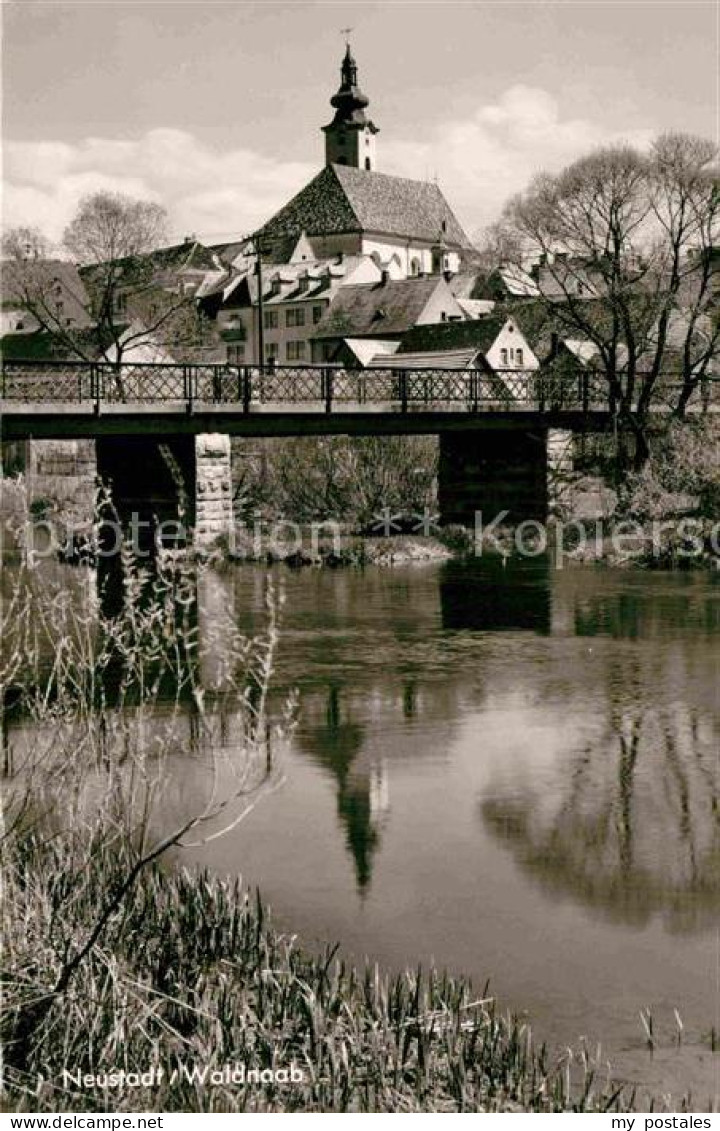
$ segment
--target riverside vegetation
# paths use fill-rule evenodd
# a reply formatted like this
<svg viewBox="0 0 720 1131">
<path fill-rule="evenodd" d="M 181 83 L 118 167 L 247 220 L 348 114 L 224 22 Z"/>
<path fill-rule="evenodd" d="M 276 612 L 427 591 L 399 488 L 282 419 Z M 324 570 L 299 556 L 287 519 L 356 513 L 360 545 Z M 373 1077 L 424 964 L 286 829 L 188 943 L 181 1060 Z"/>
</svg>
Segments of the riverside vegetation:
<svg viewBox="0 0 720 1131">
<path fill-rule="evenodd" d="M 586 1048 L 557 1054 L 535 1044 L 525 1022 L 501 1014 L 486 990 L 434 970 L 392 977 L 347 966 L 333 949 L 312 955 L 275 930 L 259 897 L 250 897 L 241 884 L 182 869 L 182 849 L 224 834 L 282 781 L 282 743 L 294 725 L 292 700 L 274 719 L 268 707 L 281 601 L 270 591 L 266 632 L 251 640 L 226 625 L 221 637 L 199 647 L 196 611 L 197 564 L 186 558 L 158 559 L 151 571 L 138 569 L 126 549 L 124 595 L 119 611 L 109 617 L 96 597 L 94 573 L 80 570 L 75 593 L 19 560 L 6 580 L 0 695 L 16 725 L 6 732 L 2 853 L 4 878 L 4 1107 L 16 1110 L 512 1111 L 633 1110 L 635 1091 L 612 1080 L 600 1057 Z M 208 758 L 208 792 L 191 813 L 169 820 L 167 758 Z M 303 1082 L 222 1083 L 223 1069 L 237 1063 L 248 1069 L 300 1069 Z M 145 1073 L 154 1066 L 164 1070 L 154 1086 L 78 1087 L 78 1074 Z M 219 1070 L 218 1083 L 202 1085 L 196 1073 Z M 640 1096 L 637 1104 L 664 1104 Z"/>
</svg>

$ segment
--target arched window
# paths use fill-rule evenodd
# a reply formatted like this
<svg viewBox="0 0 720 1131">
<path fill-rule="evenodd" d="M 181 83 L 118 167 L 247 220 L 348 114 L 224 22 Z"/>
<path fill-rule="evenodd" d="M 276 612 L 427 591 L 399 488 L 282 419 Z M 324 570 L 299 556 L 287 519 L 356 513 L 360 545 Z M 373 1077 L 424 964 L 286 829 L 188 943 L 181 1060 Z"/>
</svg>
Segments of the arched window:
<svg viewBox="0 0 720 1131">
<path fill-rule="evenodd" d="M 419 276 L 421 267 L 420 261 L 418 257 L 414 257 L 411 259 L 410 270 L 412 276 Z"/>
<path fill-rule="evenodd" d="M 366 157 L 365 160 L 364 165 L 365 163 L 365 169 L 369 171 L 371 168 L 371 161 L 369 157 Z"/>
</svg>

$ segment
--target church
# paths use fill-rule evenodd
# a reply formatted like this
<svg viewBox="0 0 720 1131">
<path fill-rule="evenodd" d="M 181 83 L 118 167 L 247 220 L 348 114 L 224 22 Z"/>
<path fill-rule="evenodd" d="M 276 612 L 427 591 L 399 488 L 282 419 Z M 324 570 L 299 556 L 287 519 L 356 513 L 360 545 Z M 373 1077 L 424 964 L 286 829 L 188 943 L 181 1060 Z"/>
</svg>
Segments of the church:
<svg viewBox="0 0 720 1131">
<path fill-rule="evenodd" d="M 373 336 L 409 329 L 418 322 L 456 320 L 466 317 L 449 284 L 473 248 L 437 184 L 388 175 L 377 170 L 377 127 L 368 115 L 368 99 L 358 85 L 357 65 L 348 44 L 341 66 L 341 85 L 331 101 L 335 116 L 324 128 L 325 167 L 243 245 L 211 249 L 222 258 L 228 252 L 231 274 L 206 293 L 202 305 L 206 313 L 217 320 L 231 363 L 254 364 L 261 360 L 283 365 L 332 360 L 340 347 L 333 313 L 345 288 L 353 293 L 352 309 L 343 313 L 344 337 L 367 336 L 369 330 L 356 327 L 356 312 L 374 310 Z"/>
<path fill-rule="evenodd" d="M 378 171 L 378 128 L 368 115 L 369 101 L 358 85 L 358 68 L 348 43 L 341 67 L 341 84 L 331 101 L 335 116 L 322 129 L 325 136 L 325 167 L 255 234 L 265 258 L 274 263 L 323 260 L 338 255 L 371 256 L 380 268 L 396 279 L 423 275 L 459 272 L 464 255 L 473 248 L 437 184 L 392 176 Z"/>
</svg>

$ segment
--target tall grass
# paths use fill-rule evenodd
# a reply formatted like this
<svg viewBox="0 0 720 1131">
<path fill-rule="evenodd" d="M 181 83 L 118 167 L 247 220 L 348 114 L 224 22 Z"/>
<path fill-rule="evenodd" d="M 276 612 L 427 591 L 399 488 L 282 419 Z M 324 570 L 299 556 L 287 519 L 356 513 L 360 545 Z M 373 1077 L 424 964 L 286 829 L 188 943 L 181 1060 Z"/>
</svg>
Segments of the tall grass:
<svg viewBox="0 0 720 1131">
<path fill-rule="evenodd" d="M 274 930 L 258 897 L 251 899 L 238 882 L 153 866 L 145 870 L 70 987 L 52 1002 L 24 1065 L 8 1070 L 6 1104 L 24 1110 L 303 1111 L 503 1111 L 628 1110 L 635 1099 L 582 1057 L 552 1057 L 545 1048 L 535 1048 L 525 1024 L 497 1015 L 493 1001 L 466 981 L 433 973 L 384 978 L 375 967 L 360 971 L 343 963 L 332 951 L 312 957 L 296 947 L 295 940 Z M 49 943 L 55 910 L 54 886 L 65 879 L 69 862 L 62 843 L 31 836 L 15 843 L 6 864 L 6 1009 L 11 1010 L 54 976 L 58 962 Z M 299 1068 L 302 1082 L 201 1083 L 186 1076 L 184 1069 L 219 1070 L 230 1063 L 257 1069 Z M 114 1070 L 141 1074 L 154 1065 L 164 1067 L 163 1079 L 149 1087 L 76 1087 L 77 1074 Z M 78 926 L 93 919 L 92 884 L 85 884 L 83 901 L 74 908 Z M 91 861 L 100 886 L 117 865 L 100 850 Z"/>
</svg>

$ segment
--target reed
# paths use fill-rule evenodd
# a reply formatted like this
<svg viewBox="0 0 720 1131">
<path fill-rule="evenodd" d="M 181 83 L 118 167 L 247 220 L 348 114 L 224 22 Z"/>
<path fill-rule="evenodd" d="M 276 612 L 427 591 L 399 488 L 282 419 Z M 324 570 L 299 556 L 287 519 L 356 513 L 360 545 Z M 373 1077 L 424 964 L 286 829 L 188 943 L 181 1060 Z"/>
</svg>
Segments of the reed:
<svg viewBox="0 0 720 1131">
<path fill-rule="evenodd" d="M 68 989 L 54 999 L 35 1036 L 24 1065 L 7 1070 L 5 1104 L 18 1110 L 181 1111 L 629 1111 L 635 1103 L 634 1091 L 620 1087 L 586 1054 L 553 1056 L 545 1046 L 537 1047 L 525 1022 L 498 1013 L 494 1001 L 468 981 L 431 970 L 384 977 L 376 967 L 361 970 L 344 962 L 333 950 L 311 955 L 275 929 L 259 897 L 243 890 L 240 882 L 155 864 L 145 869 Z M 56 957 L 50 944 L 57 884 L 67 884 L 69 860 L 63 841 L 32 836 L 16 840 L 6 862 L 6 1018 L 56 974 Z M 98 874 L 73 908 L 80 935 L 97 914 L 91 894 L 117 871 L 119 846 L 98 846 L 89 866 Z M 303 1074 L 301 1082 L 210 1082 L 209 1073 L 231 1065 L 274 1070 L 293 1066 Z M 108 1072 L 143 1073 L 162 1065 L 164 1077 L 150 1086 L 77 1087 L 77 1074 Z M 204 1085 L 191 1074 L 207 1073 Z"/>
</svg>

